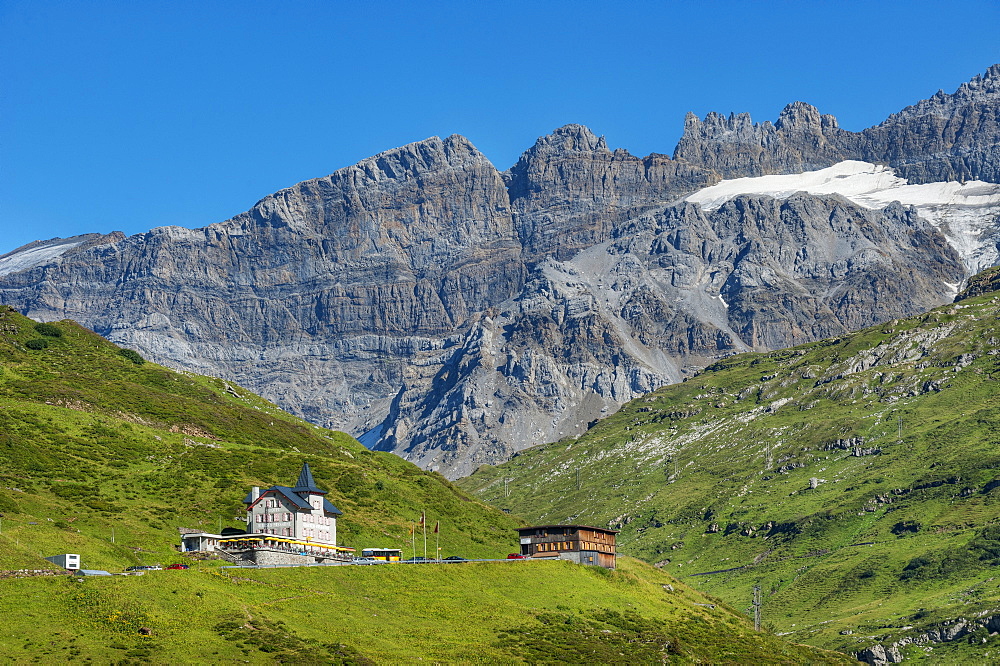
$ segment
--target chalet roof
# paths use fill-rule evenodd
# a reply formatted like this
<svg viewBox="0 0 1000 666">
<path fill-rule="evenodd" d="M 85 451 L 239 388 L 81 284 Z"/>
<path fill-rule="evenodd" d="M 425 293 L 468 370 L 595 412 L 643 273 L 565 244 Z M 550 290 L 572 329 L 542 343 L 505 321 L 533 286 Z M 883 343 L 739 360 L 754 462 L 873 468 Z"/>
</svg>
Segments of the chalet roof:
<svg viewBox="0 0 1000 666">
<path fill-rule="evenodd" d="M 295 487 L 289 487 L 275 485 L 261 492 L 260 496 L 262 497 L 269 492 L 276 492 L 287 498 L 290 503 L 299 510 L 312 510 L 312 507 L 302 494 L 314 494 L 325 495 L 326 491 L 322 490 L 317 487 L 310 468 L 307 462 L 302 465 Z M 342 515 L 341 511 L 324 498 L 323 507 L 325 513 L 335 515 Z M 242 502 L 249 507 L 253 505 L 252 493 L 248 493 Z"/>
<path fill-rule="evenodd" d="M 312 510 L 312 506 L 303 498 L 297 494 L 296 489 L 277 485 L 262 491 L 259 497 L 263 497 L 268 493 L 273 491 L 285 497 L 296 509 L 303 510 Z M 323 508 L 325 513 L 336 515 L 342 515 L 341 511 L 327 500 L 323 497 Z M 242 502 L 249 506 L 253 504 L 252 493 L 248 493 Z"/>
<path fill-rule="evenodd" d="M 319 489 L 316 485 L 308 463 L 304 462 L 294 489 L 295 492 L 308 492 L 320 494 L 326 494 L 326 491 Z"/>
<path fill-rule="evenodd" d="M 619 531 L 610 529 L 585 525 L 573 524 L 554 524 L 550 525 L 541 525 L 518 528 L 515 529 L 520 533 L 542 529 L 568 529 L 583 529 L 606 533 L 609 534 L 618 534 Z"/>
</svg>

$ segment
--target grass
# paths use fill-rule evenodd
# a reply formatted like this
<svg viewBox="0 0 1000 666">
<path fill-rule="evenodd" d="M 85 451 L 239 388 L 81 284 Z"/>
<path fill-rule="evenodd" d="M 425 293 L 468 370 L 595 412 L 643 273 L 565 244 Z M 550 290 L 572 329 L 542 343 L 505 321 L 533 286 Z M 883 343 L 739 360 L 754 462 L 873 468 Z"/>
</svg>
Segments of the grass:
<svg viewBox="0 0 1000 666">
<path fill-rule="evenodd" d="M 152 573 L 138 577 L 73 580 L 36 578 L 8 582 L 4 592 L 4 629 L 0 649 L 14 664 L 61 658 L 75 661 L 169 663 L 410 663 L 420 660 L 442 663 L 696 663 L 851 663 L 845 656 L 789 644 L 769 634 L 754 632 L 747 619 L 641 562 L 625 559 L 615 573 L 561 562 L 516 562 L 256 570 L 208 568 Z"/>
<path fill-rule="evenodd" d="M 849 652 L 887 638 L 918 634 L 944 620 L 1000 611 L 992 542 L 1000 513 L 1000 407 L 999 300 L 992 291 L 960 303 L 835 339 L 765 354 L 745 354 L 724 359 L 696 377 L 631 402 L 580 437 L 529 449 L 501 467 L 483 467 L 458 485 L 535 523 L 574 522 L 621 528 L 620 549 L 649 562 L 657 562 L 673 574 L 741 608 L 749 603 L 755 583 L 763 586 L 765 620 L 797 640 Z M 991 645 L 948 647 L 980 657 Z M 736 570 L 696 577 L 690 575 L 729 569 Z M 920 557 L 929 563 L 907 570 Z"/>
<path fill-rule="evenodd" d="M 370 664 L 426 660 L 438 662 L 691 662 L 845 663 L 845 657 L 787 643 L 768 633 L 754 632 L 742 615 L 638 561 L 624 560 L 615 573 L 556 561 L 239 570 L 177 552 L 178 527 L 211 530 L 241 525 L 242 499 L 250 487 L 293 483 L 303 461 L 309 462 L 318 485 L 343 512 L 337 534 L 345 545 L 411 548 L 411 525 L 425 511 L 430 523 L 441 523 L 442 556 L 495 557 L 517 549 L 517 519 L 471 497 L 436 473 L 426 472 L 391 454 L 370 452 L 346 435 L 319 428 L 287 414 L 257 396 L 221 380 L 172 371 L 140 359 L 67 320 L 42 327 L 6 308 L 0 310 L 0 571 L 51 568 L 44 555 L 80 553 L 84 568 L 120 571 L 132 564 L 188 562 L 190 570 L 148 572 L 143 576 L 6 578 L 0 586 L 0 652 L 10 664 L 67 661 L 125 664 L 151 663 Z M 42 334 L 47 345 L 26 346 Z"/>
<path fill-rule="evenodd" d="M 424 471 L 391 454 L 369 451 L 346 434 L 322 429 L 290 415 L 248 391 L 218 379 L 182 373 L 122 356 L 120 348 L 69 321 L 45 325 L 47 348 L 31 351 L 24 344 L 41 333 L 35 323 L 6 308 L 0 312 L 0 537 L 0 570 L 39 566 L 39 556 L 78 551 L 88 568 L 120 568 L 128 564 L 166 562 L 176 555 L 179 527 L 217 530 L 242 524 L 243 499 L 250 487 L 293 484 L 303 461 L 309 462 L 319 486 L 329 491 L 328 499 L 345 513 L 337 525 L 343 545 L 399 547 L 411 551 L 410 525 L 425 511 L 431 523 L 440 522 L 442 553 L 474 557 L 503 555 L 516 545 L 517 520 L 472 499 L 438 474 Z"/>
</svg>

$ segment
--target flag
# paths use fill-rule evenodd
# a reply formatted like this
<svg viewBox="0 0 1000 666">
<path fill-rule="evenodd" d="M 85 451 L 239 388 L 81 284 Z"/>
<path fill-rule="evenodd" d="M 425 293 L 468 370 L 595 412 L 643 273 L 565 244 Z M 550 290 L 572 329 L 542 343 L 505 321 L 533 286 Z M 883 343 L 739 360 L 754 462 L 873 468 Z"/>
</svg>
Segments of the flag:
<svg viewBox="0 0 1000 666">
<path fill-rule="evenodd" d="M 436 522 L 433 532 L 435 533 L 439 533 L 439 522 Z"/>
<path fill-rule="evenodd" d="M 421 517 L 419 523 L 421 526 L 425 526 L 426 523 L 425 518 L 425 514 L 426 513 L 422 512 Z"/>
</svg>

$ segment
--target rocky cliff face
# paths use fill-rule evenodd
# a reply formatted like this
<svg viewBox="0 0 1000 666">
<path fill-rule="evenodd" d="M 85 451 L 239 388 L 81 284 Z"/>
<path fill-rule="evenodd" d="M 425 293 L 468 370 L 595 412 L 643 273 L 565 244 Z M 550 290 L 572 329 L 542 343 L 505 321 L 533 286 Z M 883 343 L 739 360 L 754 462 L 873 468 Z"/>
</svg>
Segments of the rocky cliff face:
<svg viewBox="0 0 1000 666">
<path fill-rule="evenodd" d="M 954 94 L 938 93 L 891 116 L 881 124 L 858 133 L 842 130 L 833 116 L 823 115 L 810 105 L 797 101 L 784 109 L 775 123 L 753 124 L 748 114 L 734 114 L 727 117 L 712 112 L 703 120 L 689 113 L 685 121 L 685 131 L 674 153 L 675 159 L 701 166 L 728 178 L 795 173 L 823 168 L 844 160 L 860 160 L 889 165 L 903 177 L 915 183 L 955 180 L 978 180 L 1000 183 L 1000 65 L 993 65 L 983 74 L 963 83 Z"/>
<path fill-rule="evenodd" d="M 463 137 L 433 138 L 391 151 L 269 196 L 241 216 L 201 229 L 162 228 L 127 238 L 120 234 L 34 243 L 0 258 L 0 300 L 38 319 L 72 318 L 163 363 L 234 379 L 310 420 L 365 436 L 365 442 L 455 477 L 537 443 L 575 434 L 622 403 L 738 350 L 778 348 L 902 316 L 948 301 L 969 271 L 953 246 L 971 233 L 957 226 L 944 233 L 919 209 L 895 205 L 862 206 L 834 194 L 739 195 L 713 207 L 686 202 L 681 197 L 725 178 L 814 170 L 853 156 L 895 163 L 918 179 L 975 177 L 996 180 L 998 67 L 954 93 L 913 106 L 865 133 L 849 133 L 808 105 L 793 103 L 774 124 L 753 125 L 747 116 L 688 118 L 676 155 L 633 156 L 574 124 L 539 139 L 508 172 L 501 173 Z M 981 245 L 1000 234 L 987 220 L 969 243 Z"/>
<path fill-rule="evenodd" d="M 798 173 L 822 168 L 853 157 L 848 149 L 856 137 L 853 133 L 840 129 L 835 118 L 829 115 L 821 115 L 815 107 L 801 102 L 795 102 L 784 109 L 775 123 L 753 124 L 749 114 L 732 114 L 728 117 L 712 112 L 702 121 L 690 113 L 686 116 L 683 135 L 674 153 L 675 159 L 699 165 L 728 178 L 756 176 L 779 173 Z"/>
<path fill-rule="evenodd" d="M 471 473 L 478 464 L 502 462 L 524 446 L 582 434 L 596 416 L 607 414 L 623 402 L 681 378 L 721 357 L 738 351 L 774 349 L 838 335 L 896 317 L 918 313 L 951 299 L 964 271 L 960 258 L 935 228 L 912 211 L 897 205 L 873 212 L 837 198 L 797 194 L 783 201 L 764 196 L 741 196 L 711 212 L 686 201 L 636 219 L 616 232 L 617 238 L 585 249 L 564 262 L 548 259 L 536 267 L 518 297 L 487 313 L 436 368 L 436 374 L 401 391 L 388 416 L 379 448 L 401 452 L 421 465 L 459 476 Z"/>
<path fill-rule="evenodd" d="M 883 161 L 896 169 L 897 173 L 913 182 L 922 183 L 951 180 L 978 180 L 997 183 L 1000 179 L 1000 63 L 989 68 L 985 74 L 962 84 L 954 94 L 949 95 L 940 90 L 934 96 L 894 114 L 881 124 L 861 132 L 864 139 L 860 153 L 862 159 Z"/>
<path fill-rule="evenodd" d="M 525 276 L 505 188 L 499 172 L 464 138 L 455 136 L 442 140 L 436 138 L 389 151 L 323 178 L 305 182 L 265 198 L 244 215 L 201 229 L 162 228 L 128 238 L 111 236 L 102 243 L 66 244 L 64 253 L 3 277 L 2 299 L 41 319 L 74 318 L 110 338 L 168 364 L 235 379 L 316 422 L 357 432 L 381 420 L 409 365 L 424 351 L 442 346 L 447 335 L 461 328 L 472 315 L 517 294 Z"/>
<path fill-rule="evenodd" d="M 551 256 L 560 260 L 569 258 L 582 249 L 607 240 L 614 228 L 626 220 L 669 203 L 681 195 L 716 182 L 719 178 L 701 167 L 657 154 L 640 159 L 621 149 L 610 152 L 603 137 L 597 137 L 588 129 L 579 125 L 568 125 L 540 139 L 505 174 L 515 221 L 529 260 L 536 261 Z"/>
</svg>

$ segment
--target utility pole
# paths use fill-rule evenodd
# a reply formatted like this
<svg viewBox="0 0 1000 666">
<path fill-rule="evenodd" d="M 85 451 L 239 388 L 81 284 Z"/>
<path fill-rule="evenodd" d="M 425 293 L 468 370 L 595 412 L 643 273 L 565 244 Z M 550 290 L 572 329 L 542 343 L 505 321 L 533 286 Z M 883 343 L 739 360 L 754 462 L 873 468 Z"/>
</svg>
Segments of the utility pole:
<svg viewBox="0 0 1000 666">
<path fill-rule="evenodd" d="M 753 587 L 753 599 L 754 623 L 755 631 L 760 631 L 761 627 L 761 586 L 758 584 Z"/>
<path fill-rule="evenodd" d="M 578 466 L 576 469 L 576 490 L 580 490 L 581 486 L 580 479 L 580 470 Z"/>
<path fill-rule="evenodd" d="M 897 413 L 898 427 L 898 439 L 901 443 L 902 439 L 902 415 Z"/>
</svg>

